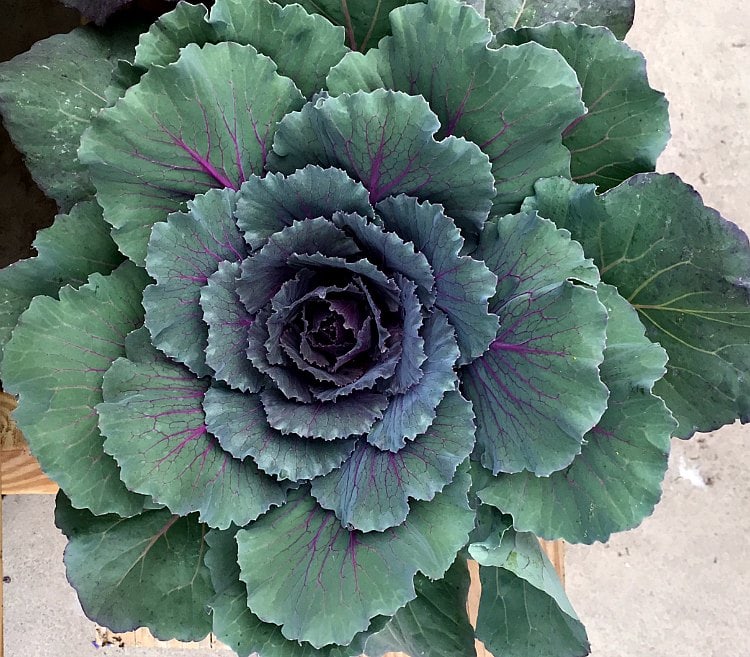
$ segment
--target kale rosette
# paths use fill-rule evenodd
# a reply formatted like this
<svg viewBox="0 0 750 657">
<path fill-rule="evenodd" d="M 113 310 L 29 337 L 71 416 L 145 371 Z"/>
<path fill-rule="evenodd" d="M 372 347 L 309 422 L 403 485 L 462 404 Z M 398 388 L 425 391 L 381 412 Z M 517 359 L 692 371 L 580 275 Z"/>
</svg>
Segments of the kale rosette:
<svg viewBox="0 0 750 657">
<path fill-rule="evenodd" d="M 53 196 L 60 187 L 45 165 L 78 177 L 57 200 L 71 210 L 38 238 L 39 257 L 4 270 L 2 382 L 21 399 L 16 419 L 45 471 L 61 485 L 56 522 L 69 538 L 67 572 L 88 615 L 118 632 L 146 625 L 158 636 L 197 640 L 212 631 L 239 653 L 274 656 L 420 654 L 440 636 L 441 656 L 470 654 L 476 636 L 499 654 L 537 654 L 549 640 L 570 656 L 587 651 L 587 637 L 533 536 L 589 543 L 637 525 L 657 503 L 671 436 L 712 428 L 748 414 L 747 366 L 747 238 L 708 207 L 679 178 L 650 173 L 669 136 L 665 100 L 647 84 L 643 60 L 605 28 L 559 22 L 492 32 L 488 20 L 457 0 L 398 3 L 380 15 L 365 1 L 361 14 L 259 1 L 218 0 L 209 12 L 203 5 L 180 4 L 141 35 L 133 57 L 108 43 L 95 100 L 69 111 L 87 113 L 86 129 L 62 123 L 55 135 L 81 145 L 63 164 L 39 162 L 35 175 Z M 482 597 L 475 630 L 466 615 L 467 555 L 479 561 Z M 85 30 L 57 45 L 84 50 L 105 47 Z M 0 101 L 17 103 L 24 92 L 3 75 Z"/>
</svg>

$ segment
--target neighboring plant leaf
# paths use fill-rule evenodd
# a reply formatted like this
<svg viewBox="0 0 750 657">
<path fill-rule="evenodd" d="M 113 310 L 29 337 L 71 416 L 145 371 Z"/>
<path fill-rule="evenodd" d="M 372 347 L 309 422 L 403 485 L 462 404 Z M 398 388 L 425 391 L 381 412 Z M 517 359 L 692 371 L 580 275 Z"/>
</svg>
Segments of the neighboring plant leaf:
<svg viewBox="0 0 750 657">
<path fill-rule="evenodd" d="M 235 539 L 236 527 L 225 531 L 211 530 L 206 537 L 208 548 L 205 559 L 216 595 L 209 603 L 213 618 L 213 632 L 221 642 L 229 647 L 242 657 L 257 653 L 265 657 L 355 657 L 364 653 L 364 643 L 370 632 L 379 629 L 384 623 L 384 619 L 376 618 L 367 631 L 357 634 L 348 646 L 329 645 L 318 650 L 309 644 L 286 639 L 277 625 L 263 622 L 247 608 L 247 589 L 240 577 L 237 543 Z"/>
<path fill-rule="evenodd" d="M 670 438 L 676 424 L 662 400 L 650 393 L 654 385 L 665 373 L 666 354 L 663 349 L 646 338 L 637 314 L 613 287 L 601 283 L 598 289 L 599 298 L 608 310 L 607 342 L 600 374 L 610 393 L 606 412 L 596 427 L 586 434 L 581 453 L 568 468 L 544 478 L 523 473 L 495 478 L 487 487 L 478 489 L 480 500 L 512 515 L 515 529 L 533 532 L 540 537 L 579 543 L 606 541 L 612 533 L 633 528 L 651 513 L 661 494 L 661 483 L 666 470 Z"/>
<path fill-rule="evenodd" d="M 249 608 L 263 620 L 281 625 L 285 638 L 305 640 L 317 648 L 332 643 L 349 643 L 356 634 L 368 627 L 372 618 L 381 614 L 392 614 L 416 595 L 413 579 L 417 571 L 433 579 L 441 578 L 454 560 L 457 552 L 465 543 L 474 524 L 474 512 L 469 508 L 466 496 L 471 480 L 463 467 L 452 482 L 430 502 L 413 502 L 407 522 L 384 532 L 365 533 L 344 529 L 332 513 L 319 508 L 305 487 L 292 495 L 285 506 L 270 512 L 237 534 L 241 577 L 247 586 Z M 310 609 L 318 610 L 314 616 L 305 612 Z"/>
<path fill-rule="evenodd" d="M 532 41 L 560 52 L 577 74 L 583 89 L 583 99 L 588 111 L 563 131 L 563 143 L 571 152 L 571 173 L 573 181 L 597 184 L 601 190 L 609 189 L 636 173 L 654 171 L 658 157 L 664 149 L 670 137 L 668 105 L 663 93 L 651 89 L 646 74 L 646 62 L 643 55 L 619 41 L 607 29 L 556 22 L 535 29 L 505 30 L 497 35 L 498 44 L 520 44 Z"/>
<path fill-rule="evenodd" d="M 60 0 L 64 5 L 74 8 L 79 11 L 84 18 L 94 22 L 98 25 L 103 25 L 111 15 L 131 2 L 133 0 Z"/>
<path fill-rule="evenodd" d="M 57 215 L 51 227 L 39 231 L 33 245 L 39 255 L 14 263 L 0 271 L 0 364 L 2 360 L 2 347 L 7 343 L 20 315 L 29 305 L 34 296 L 43 295 L 57 298 L 60 288 L 66 285 L 78 287 L 86 282 L 89 275 L 96 272 L 108 275 L 123 259 L 109 235 L 109 226 L 103 221 L 100 208 L 94 201 L 76 204 L 67 215 Z"/>
<path fill-rule="evenodd" d="M 114 226 L 113 236 L 122 252 L 137 263 L 143 263 L 152 224 L 167 219 L 168 212 L 184 209 L 187 200 L 213 187 L 237 189 L 253 173 L 262 174 L 277 121 L 288 112 L 302 107 L 303 98 L 290 79 L 278 75 L 272 62 L 249 46 L 224 43 L 200 48 L 192 44 L 185 47 L 177 63 L 151 69 L 115 106 L 100 113 L 83 136 L 79 156 L 89 167 L 106 220 Z M 259 88 L 264 90 L 263 94 L 254 93 Z"/>
<path fill-rule="evenodd" d="M 580 245 L 570 239 L 569 233 L 531 212 L 491 220 L 484 228 L 476 254 L 498 277 L 497 293 L 490 303 L 490 310 L 500 317 L 500 330 L 486 353 L 467 367 L 462 376 L 463 390 L 473 403 L 478 422 L 477 445 L 482 464 L 494 474 L 527 470 L 539 476 L 545 476 L 570 464 L 580 451 L 584 434 L 595 425 L 605 410 L 608 392 L 598 376 L 605 342 L 606 312 L 593 289 L 571 283 L 577 279 L 593 285 L 599 280 L 595 267 L 585 259 Z"/>
<path fill-rule="evenodd" d="M 466 561 L 459 557 L 441 580 L 434 581 L 422 576 L 415 577 L 416 598 L 390 618 L 383 629 L 371 635 L 367 640 L 364 652 L 368 657 L 381 657 L 387 653 L 397 652 L 415 656 L 444 657 L 469 657 L 475 653 L 474 632 L 469 622 L 466 606 L 470 581 Z"/>
<path fill-rule="evenodd" d="M 423 0 L 293 0 L 303 6 L 308 12 L 321 14 L 333 24 L 344 26 L 346 33 L 346 45 L 353 50 L 364 52 L 370 47 L 374 47 L 383 36 L 390 33 L 388 18 L 391 11 L 398 7 Z M 279 0 L 280 4 L 287 5 L 292 4 L 292 0 Z"/>
<path fill-rule="evenodd" d="M 439 119 L 442 126 L 435 137 L 443 138 L 449 135 L 464 137 L 480 147 L 491 161 L 496 193 L 492 202 L 494 213 L 516 212 L 525 197 L 532 193 L 534 182 L 542 176 L 569 175 L 570 153 L 562 144 L 561 132 L 584 112 L 578 78 L 560 54 L 534 44 L 496 50 L 486 48 L 491 36 L 487 23 L 472 9 L 452 0 L 432 0 L 427 4 L 415 4 L 394 11 L 390 17 L 394 34 L 366 55 L 351 52 L 328 75 L 328 89 L 331 94 L 385 88 L 423 96 Z M 437 195 L 429 193 L 418 197 L 433 202 L 444 202 Z M 444 203 L 449 216 L 459 219 L 450 206 Z"/>
<path fill-rule="evenodd" d="M 493 549 L 469 547 L 469 554 L 479 562 L 481 593 L 476 629 L 476 638 L 482 641 L 491 653 L 508 657 L 583 657 L 589 654 L 589 646 L 585 630 L 570 604 L 555 570 L 541 549 L 535 535 L 527 533 L 518 533 L 509 529 L 503 535 L 499 546 Z"/>
<path fill-rule="evenodd" d="M 666 375 L 655 387 L 655 393 L 662 397 L 680 424 L 675 435 L 688 438 L 696 431 L 710 431 L 735 420 L 750 421 L 750 345 L 747 338 L 750 321 L 750 248 L 747 236 L 713 210 L 704 206 L 697 192 L 674 175 L 641 174 L 598 197 L 591 185 L 580 186 L 560 179 L 541 181 L 536 185 L 536 196 L 526 204 L 571 232 L 598 266 L 604 281 L 612 285 L 637 309 L 650 339 L 664 346 L 669 356 Z"/>
<path fill-rule="evenodd" d="M 181 365 L 168 360 L 150 346 L 128 349 L 127 358 L 117 359 L 104 376 L 103 389 L 104 402 L 97 406 L 101 431 L 106 436 L 105 451 L 116 459 L 121 468 L 121 477 L 129 488 L 152 496 L 155 501 L 166 506 L 174 513 L 185 515 L 198 510 L 202 521 L 213 527 L 225 529 L 232 523 L 243 526 L 271 508 L 284 503 L 285 491 L 274 479 L 259 471 L 251 460 L 242 461 L 235 459 L 221 448 L 216 438 L 208 432 L 202 405 L 208 382 L 196 377 Z"/>
<path fill-rule="evenodd" d="M 345 527 L 366 532 L 381 531 L 405 522 L 409 513 L 409 500 L 430 500 L 452 480 L 457 467 L 469 456 L 474 445 L 474 417 L 470 404 L 457 392 L 448 392 L 438 407 L 435 419 L 425 433 L 417 437 L 396 453 L 377 449 L 362 439 L 348 460 L 329 474 L 313 479 L 310 492 L 324 509 L 332 509 Z"/>
<path fill-rule="evenodd" d="M 202 290 L 223 261 L 240 262 L 247 254 L 246 244 L 233 219 L 237 193 L 230 189 L 211 190 L 189 202 L 187 212 L 171 215 L 167 221 L 156 224 L 151 232 L 146 259 L 146 270 L 157 282 L 144 290 L 145 323 L 151 334 L 153 344 L 170 357 L 184 364 L 198 376 L 208 375 L 212 370 L 206 363 L 208 329 L 201 314 L 200 301 Z"/>
<path fill-rule="evenodd" d="M 309 164 L 345 169 L 349 175 L 367 188 L 372 203 L 403 193 L 420 199 L 443 204 L 446 213 L 461 229 L 477 234 L 489 211 L 494 192 L 488 159 L 475 144 L 450 136 L 436 143 L 435 136 L 440 127 L 439 121 L 421 97 L 379 89 L 371 93 L 346 94 L 335 98 L 324 97 L 285 117 L 278 126 L 269 163 L 271 170 L 289 174 Z"/>
<path fill-rule="evenodd" d="M 66 577 L 77 591 L 82 607 L 89 618 L 115 632 L 125 632 L 146 626 L 155 637 L 166 640 L 173 638 L 183 641 L 200 640 L 211 631 L 211 618 L 205 607 L 213 594 L 209 571 L 203 563 L 206 527 L 198 522 L 195 514 L 181 518 L 163 510 L 147 511 L 132 518 L 124 519 L 114 515 L 94 516 L 89 512 L 74 509 L 63 494 L 59 493 L 56 500 L 55 523 L 69 539 L 65 552 Z"/>
<path fill-rule="evenodd" d="M 120 479 L 119 468 L 113 459 L 104 453 L 95 408 L 102 399 L 101 387 L 104 374 L 114 361 L 125 353 L 125 336 L 143 322 L 143 311 L 140 300 L 147 278 L 145 271 L 125 262 L 109 276 L 92 274 L 87 284 L 76 290 L 65 286 L 59 291 L 59 300 L 43 296 L 36 297 L 21 317 L 11 339 L 5 347 L 2 376 L 5 390 L 21 397 L 13 417 L 45 473 L 61 487 L 77 508 L 89 508 L 95 514 L 116 513 L 122 516 L 131 516 L 143 510 L 144 498 L 129 491 Z"/>
<path fill-rule="evenodd" d="M 486 0 L 485 14 L 490 21 L 493 32 L 499 32 L 505 28 L 536 27 L 552 21 L 562 21 L 579 24 L 608 27 L 618 39 L 623 39 L 632 25 L 635 12 L 635 0 Z"/>
<path fill-rule="evenodd" d="M 28 51 L 0 65 L 0 111 L 11 138 L 23 155 L 34 180 L 47 195 L 55 200 L 62 211 L 67 211 L 78 201 L 90 198 L 94 191 L 88 172 L 79 160 L 76 153 L 82 133 L 95 113 L 107 105 L 105 93 L 111 79 L 115 62 L 121 58 L 131 58 L 139 32 L 136 27 L 119 25 L 109 30 L 100 30 L 90 27 L 78 28 L 67 34 L 56 35 L 38 42 Z"/>
<path fill-rule="evenodd" d="M 313 440 L 293 434 L 284 434 L 269 426 L 259 396 L 212 386 L 206 393 L 203 405 L 209 431 L 216 435 L 222 447 L 239 459 L 251 456 L 260 469 L 281 479 L 289 479 L 293 481 L 306 480 L 325 474 L 338 467 L 350 456 L 356 445 L 357 439 L 344 439 L 332 441 Z"/>
</svg>

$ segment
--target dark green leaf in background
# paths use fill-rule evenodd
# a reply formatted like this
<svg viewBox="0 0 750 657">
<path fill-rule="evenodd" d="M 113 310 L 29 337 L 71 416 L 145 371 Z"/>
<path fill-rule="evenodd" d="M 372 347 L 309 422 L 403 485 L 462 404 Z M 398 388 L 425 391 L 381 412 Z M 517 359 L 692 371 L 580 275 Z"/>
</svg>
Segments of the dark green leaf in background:
<svg viewBox="0 0 750 657">
<path fill-rule="evenodd" d="M 750 326 L 750 247 L 747 237 L 736 225 L 723 219 L 715 210 L 705 207 L 697 192 L 674 175 L 641 174 L 598 197 L 592 185 L 577 185 L 562 178 L 537 182 L 536 196 L 525 205 L 570 231 L 599 266 L 603 280 L 612 285 L 635 307 L 650 339 L 665 348 L 669 356 L 666 375 L 655 387 L 655 393 L 662 397 L 680 424 L 675 435 L 688 438 L 696 431 L 709 431 L 738 419 L 750 421 L 750 344 L 747 337 Z"/>
</svg>

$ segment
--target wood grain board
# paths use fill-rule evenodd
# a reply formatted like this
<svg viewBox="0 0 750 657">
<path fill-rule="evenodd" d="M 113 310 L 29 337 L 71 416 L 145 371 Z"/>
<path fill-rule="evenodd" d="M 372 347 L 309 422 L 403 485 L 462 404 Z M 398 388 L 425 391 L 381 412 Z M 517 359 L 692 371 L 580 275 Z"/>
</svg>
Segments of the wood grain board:
<svg viewBox="0 0 750 657">
<path fill-rule="evenodd" d="M 30 453 L 22 435 L 11 420 L 11 414 L 16 405 L 15 398 L 0 390 L 0 492 L 4 494 L 54 494 L 59 488 L 45 476 L 35 459 Z M 184 643 L 176 641 L 158 641 L 144 628 L 125 633 L 115 633 L 105 628 L 96 627 L 96 641 L 100 646 L 137 647 L 190 648 L 223 651 L 229 650 L 211 634 L 200 642 Z M 478 575 L 478 564 L 469 562 L 471 581 L 467 607 L 472 625 L 476 622 L 481 590 Z M 539 541 L 542 547 L 564 583 L 564 543 L 560 541 Z M 493 657 L 481 643 L 477 642 L 477 657 Z M 1 527 L 2 509 L 0 505 L 0 575 L 2 575 L 2 531 Z M 2 657 L 2 621 L 0 616 L 0 657 Z M 408 657 L 400 653 L 390 653 L 384 657 Z M 2 610 L 2 584 L 0 584 L 0 615 Z"/>
</svg>

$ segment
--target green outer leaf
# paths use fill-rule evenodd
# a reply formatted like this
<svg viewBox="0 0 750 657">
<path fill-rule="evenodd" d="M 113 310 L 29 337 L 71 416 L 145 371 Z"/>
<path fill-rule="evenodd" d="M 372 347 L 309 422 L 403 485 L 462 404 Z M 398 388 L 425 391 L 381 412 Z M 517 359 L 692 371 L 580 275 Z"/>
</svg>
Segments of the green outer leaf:
<svg viewBox="0 0 750 657">
<path fill-rule="evenodd" d="M 117 59 L 131 57 L 139 29 L 120 25 L 111 30 L 101 30 L 89 27 L 78 28 L 67 34 L 56 35 L 38 42 L 28 51 L 0 65 L 0 112 L 12 140 L 25 157 L 25 161 L 35 181 L 46 194 L 55 200 L 63 211 L 69 210 L 76 202 L 90 197 L 94 190 L 87 171 L 76 156 L 79 141 L 92 116 L 107 104 L 104 96 Z"/>
<path fill-rule="evenodd" d="M 0 271 L 0 365 L 2 361 L 2 348 L 8 341 L 21 313 L 28 307 L 33 297 L 43 295 L 57 298 L 60 288 L 64 285 L 78 287 L 85 283 L 91 273 L 109 274 L 123 259 L 109 235 L 109 226 L 103 221 L 100 207 L 94 202 L 82 202 L 75 205 L 68 215 L 57 215 L 52 226 L 38 232 L 33 244 L 38 256 L 14 263 Z"/>
<path fill-rule="evenodd" d="M 452 0 L 432 0 L 428 3 L 404 6 L 390 15 L 394 36 L 382 41 L 378 48 L 365 55 L 350 53 L 328 75 L 328 87 L 331 94 L 383 88 L 423 95 L 443 126 L 436 136 L 457 135 L 480 146 L 490 159 L 497 194 L 493 201 L 494 213 L 516 212 L 523 199 L 532 193 L 534 182 L 541 177 L 557 175 L 569 176 L 570 153 L 562 144 L 561 132 L 584 112 L 578 78 L 560 54 L 535 44 L 491 50 L 486 47 L 491 38 L 487 22 L 472 9 Z M 427 193 L 423 198 L 436 203 L 443 200 Z M 455 218 L 455 214 L 447 204 L 445 213 Z"/>
<path fill-rule="evenodd" d="M 309 164 L 342 168 L 369 190 L 371 204 L 402 193 L 443 205 L 447 214 L 463 229 L 476 234 L 486 219 L 494 192 L 488 159 L 475 144 L 452 136 L 435 142 L 435 134 L 441 125 L 423 98 L 377 88 L 371 93 L 344 94 L 336 98 L 323 97 L 306 105 L 301 111 L 289 114 L 280 122 L 269 158 L 270 169 L 288 174 Z"/>
<path fill-rule="evenodd" d="M 569 465 L 580 451 L 584 434 L 598 422 L 606 407 L 607 391 L 599 378 L 598 368 L 603 358 L 606 312 L 593 290 L 565 282 L 561 285 L 522 295 L 511 300 L 500 311 L 501 331 L 486 354 L 469 365 L 462 374 L 463 391 L 474 405 L 477 421 L 477 444 L 482 464 L 494 473 L 529 471 L 543 477 Z"/>
<path fill-rule="evenodd" d="M 669 356 L 666 376 L 654 388 L 680 423 L 675 435 L 688 438 L 696 431 L 710 431 L 735 420 L 750 421 L 750 247 L 747 237 L 737 226 L 723 219 L 716 211 L 704 206 L 697 192 L 674 175 L 646 174 L 635 176 L 598 198 L 592 185 L 582 186 L 561 179 L 538 182 L 535 196 L 527 205 L 569 230 L 599 267 L 604 281 L 612 285 L 637 309 L 650 339 L 664 346 Z"/>
<path fill-rule="evenodd" d="M 390 619 L 382 630 L 371 635 L 367 640 L 364 652 L 369 657 L 381 657 L 388 652 L 396 652 L 433 657 L 468 657 L 474 654 L 474 631 L 470 624 L 466 608 L 470 580 L 466 561 L 459 557 L 441 580 L 433 581 L 421 576 L 415 578 L 416 597 Z"/>
<path fill-rule="evenodd" d="M 436 418 L 428 430 L 396 453 L 381 450 L 361 440 L 348 460 L 329 474 L 314 479 L 311 484 L 311 493 L 323 508 L 332 510 L 345 527 L 366 532 L 384 530 L 402 523 L 409 514 L 409 500 L 430 500 L 452 480 L 459 464 L 467 459 L 474 445 L 474 417 L 470 404 L 457 392 L 453 391 L 446 394 L 436 411 Z"/>
<path fill-rule="evenodd" d="M 209 571 L 203 563 L 205 525 L 199 524 L 195 515 L 179 518 L 164 510 L 148 511 L 128 519 L 110 515 L 95 517 L 88 512 L 74 509 L 63 494 L 59 493 L 56 502 L 55 523 L 69 539 L 64 558 L 68 580 L 77 591 L 82 607 L 88 617 L 115 632 L 124 632 L 145 626 L 159 639 L 175 638 L 182 641 L 200 640 L 211 631 L 211 619 L 205 607 L 213 593 Z"/>
<path fill-rule="evenodd" d="M 242 657 L 257 653 L 263 657 L 359 657 L 364 651 L 364 643 L 370 632 L 384 625 L 384 619 L 376 618 L 367 631 L 357 634 L 348 646 L 329 645 L 319 650 L 308 644 L 286 639 L 277 625 L 263 622 L 247 608 L 247 588 L 240 578 L 240 569 L 237 562 L 238 550 L 235 538 L 236 528 L 224 531 L 212 530 L 205 536 L 208 547 L 205 562 L 210 571 L 216 595 L 209 603 L 213 617 L 213 632 L 219 639 Z"/>
<path fill-rule="evenodd" d="M 285 638 L 306 640 L 316 648 L 331 643 L 349 643 L 356 633 L 368 627 L 371 619 L 380 614 L 392 614 L 416 595 L 413 580 L 417 571 L 433 579 L 442 577 L 455 558 L 456 553 L 465 543 L 474 524 L 474 512 L 469 508 L 466 495 L 471 480 L 463 467 L 452 482 L 430 502 L 414 502 L 406 523 L 382 532 L 363 533 L 344 529 L 331 513 L 318 507 L 305 488 L 295 493 L 284 507 L 272 511 L 237 534 L 241 577 L 248 587 L 248 607 L 263 620 L 281 625 Z"/>
<path fill-rule="evenodd" d="M 238 188 L 249 175 L 263 172 L 277 121 L 288 112 L 300 108 L 304 100 L 292 81 L 277 74 L 273 62 L 250 46 L 224 43 L 200 48 L 193 44 L 185 46 L 177 63 L 152 69 L 112 107 L 101 112 L 83 136 L 79 153 L 81 161 L 88 164 L 106 220 L 114 226 L 113 236 L 121 251 L 138 263 L 143 263 L 150 231 L 155 222 L 165 220 L 169 212 L 184 209 L 184 202 L 214 187 Z M 263 94 L 254 93 L 261 87 Z"/>
<path fill-rule="evenodd" d="M 599 297 L 608 309 L 607 344 L 601 369 L 602 380 L 610 391 L 607 410 L 597 426 L 586 434 L 581 453 L 568 468 L 543 479 L 524 473 L 492 479 L 477 492 L 481 500 L 513 515 L 515 529 L 532 532 L 544 538 L 587 543 L 607 540 L 612 533 L 633 528 L 651 513 L 661 494 L 661 483 L 666 471 L 670 437 L 676 425 L 663 401 L 650 392 L 665 372 L 666 352 L 643 335 L 645 330 L 631 306 L 610 286 L 601 283 L 598 290 Z"/>
<path fill-rule="evenodd" d="M 475 635 L 492 653 L 509 657 L 583 657 L 589 654 L 589 646 L 585 630 L 571 606 L 553 567 L 541 549 L 535 535 L 506 530 L 498 548 L 476 550 L 471 544 L 468 551 L 480 564 L 481 595 Z"/>
<path fill-rule="evenodd" d="M 159 17 L 148 30 L 141 35 L 135 50 L 134 64 L 141 69 L 148 69 L 154 66 L 165 66 L 178 60 L 181 49 L 191 43 L 201 46 L 206 44 L 219 42 L 216 26 L 207 22 L 207 8 L 202 4 L 193 5 L 187 2 L 179 2 L 175 8 Z"/>
<path fill-rule="evenodd" d="M 282 7 L 268 0 L 217 0 L 212 9 L 210 18 L 220 38 L 225 40 L 251 44 L 277 64 L 279 73 L 292 79 L 305 96 L 309 97 L 325 87 L 325 79 L 330 68 L 340 61 L 347 51 L 344 41 L 344 30 L 331 24 L 320 16 L 309 14 L 297 5 Z"/>
<path fill-rule="evenodd" d="M 208 381 L 197 378 L 183 366 L 166 359 L 150 345 L 131 348 L 129 344 L 127 357 L 116 360 L 104 376 L 103 389 L 104 402 L 97 406 L 102 434 L 106 435 L 105 451 L 116 459 L 122 470 L 121 477 L 129 489 L 151 495 L 154 500 L 181 516 L 198 510 L 201 520 L 210 526 L 225 529 L 232 523 L 243 525 L 255 519 L 270 508 L 284 503 L 285 491 L 274 479 L 260 472 L 251 460 L 239 461 L 223 450 L 207 429 L 202 404 Z"/>
<path fill-rule="evenodd" d="M 384 221 L 385 228 L 398 234 L 403 240 L 412 242 L 416 251 L 425 255 L 434 275 L 436 296 L 435 306 L 446 314 L 456 334 L 456 339 L 461 350 L 460 364 L 468 363 L 485 352 L 497 332 L 498 324 L 497 316 L 488 311 L 487 302 L 494 292 L 497 278 L 482 262 L 461 254 L 465 243 L 459 231 L 439 205 L 426 202 L 420 203 L 414 198 L 401 195 L 383 200 L 375 208 Z"/>
<path fill-rule="evenodd" d="M 199 377 L 213 372 L 206 362 L 208 328 L 203 318 L 200 305 L 201 292 L 223 261 L 240 262 L 247 254 L 245 242 L 235 223 L 234 214 L 237 193 L 230 189 L 208 191 L 189 202 L 187 212 L 170 215 L 167 221 L 156 224 L 151 231 L 146 258 L 146 269 L 156 283 L 148 286 L 144 292 L 145 324 L 151 333 L 153 344 L 170 357 L 184 364 Z"/>
<path fill-rule="evenodd" d="M 321 14 L 333 24 L 344 26 L 346 30 L 346 44 L 353 50 L 365 51 L 369 47 L 375 46 L 381 38 L 390 32 L 388 21 L 389 13 L 396 8 L 406 4 L 424 1 L 422 0 L 279 0 L 279 4 L 288 5 L 298 1 L 308 12 Z"/>
<path fill-rule="evenodd" d="M 163 66 L 174 62 L 179 58 L 180 49 L 192 43 L 202 46 L 208 43 L 232 42 L 255 47 L 260 53 L 269 57 L 277 66 L 280 74 L 292 79 L 305 96 L 309 97 L 324 87 L 326 74 L 348 51 L 344 43 L 344 30 L 331 24 L 322 17 L 309 14 L 299 6 L 282 7 L 268 0 L 216 0 L 207 19 L 205 6 L 180 3 L 174 10 L 163 15 L 140 40 L 136 53 L 136 64 L 145 69 L 158 65 Z"/>
<path fill-rule="evenodd" d="M 619 41 L 605 28 L 556 22 L 532 29 L 502 31 L 497 37 L 498 43 L 520 44 L 532 41 L 560 52 L 577 74 L 583 88 L 583 98 L 588 113 L 571 123 L 563 133 L 563 143 L 571 152 L 571 172 L 573 180 L 583 183 L 596 183 L 602 191 L 613 187 L 635 173 L 654 171 L 658 157 L 664 149 L 670 137 L 668 105 L 663 93 L 653 90 L 649 85 L 646 73 L 646 62 L 643 55 Z"/>
<path fill-rule="evenodd" d="M 490 21 L 493 32 L 498 32 L 505 28 L 534 27 L 553 21 L 563 21 L 574 23 L 608 27 L 619 39 L 623 39 L 632 25 L 635 12 L 635 0 L 487 0 L 485 12 Z"/>
<path fill-rule="evenodd" d="M 217 436 L 221 446 L 237 458 L 252 457 L 260 469 L 281 479 L 289 479 L 293 481 L 307 480 L 325 474 L 338 467 L 351 455 L 357 439 L 343 439 L 332 441 L 312 440 L 292 433 L 285 435 L 269 426 L 259 396 L 212 386 L 206 393 L 203 405 L 206 415 L 206 422 L 210 432 Z"/>
<path fill-rule="evenodd" d="M 126 262 L 108 276 L 92 274 L 87 284 L 76 290 L 66 286 L 60 290 L 60 301 L 47 297 L 37 296 L 20 318 L 19 323 L 5 349 L 3 364 L 3 382 L 7 391 L 21 396 L 14 418 L 45 473 L 59 484 L 77 507 L 90 509 L 94 514 L 116 513 L 123 516 L 134 515 L 142 510 L 145 498 L 130 492 L 120 480 L 118 465 L 103 452 L 95 407 L 102 399 L 101 387 L 104 374 L 113 362 L 125 353 L 125 336 L 142 323 L 141 293 L 148 279 L 144 271 Z"/>
</svg>

